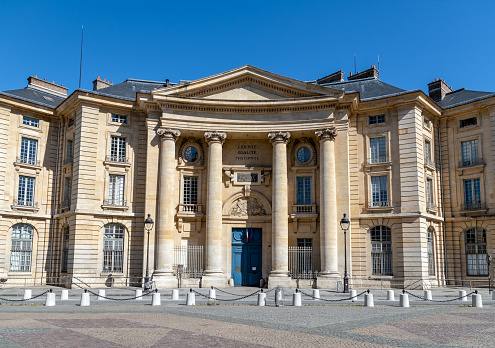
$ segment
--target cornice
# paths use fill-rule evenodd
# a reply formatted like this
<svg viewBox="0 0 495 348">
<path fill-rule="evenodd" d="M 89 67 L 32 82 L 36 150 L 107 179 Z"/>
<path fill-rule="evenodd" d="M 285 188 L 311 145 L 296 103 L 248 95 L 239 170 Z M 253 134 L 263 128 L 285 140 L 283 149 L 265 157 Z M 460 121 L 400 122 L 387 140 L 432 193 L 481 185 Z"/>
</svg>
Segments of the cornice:
<svg viewBox="0 0 495 348">
<path fill-rule="evenodd" d="M 0 103 L 7 105 L 12 108 L 28 110 L 29 111 L 39 113 L 44 115 L 55 116 L 55 110 L 50 108 L 46 107 L 27 101 L 22 100 L 22 101 L 15 98 L 3 95 L 0 95 Z"/>
<path fill-rule="evenodd" d="M 419 105 L 430 113 L 435 116 L 439 116 L 443 113 L 441 107 L 437 105 L 434 101 L 423 92 L 418 90 L 407 93 L 376 99 L 365 101 L 360 101 L 359 106 L 357 111 L 362 112 L 366 111 L 367 112 L 371 111 L 375 109 L 382 109 L 385 107 L 398 107 L 404 105 L 415 103 Z"/>
<path fill-rule="evenodd" d="M 109 107 L 116 107 L 126 109 L 139 109 L 135 101 L 120 99 L 108 96 L 93 94 L 89 92 L 76 90 L 65 100 L 59 105 L 56 109 L 57 114 L 61 114 L 72 107 L 80 103 L 88 103 L 100 106 Z"/>
</svg>

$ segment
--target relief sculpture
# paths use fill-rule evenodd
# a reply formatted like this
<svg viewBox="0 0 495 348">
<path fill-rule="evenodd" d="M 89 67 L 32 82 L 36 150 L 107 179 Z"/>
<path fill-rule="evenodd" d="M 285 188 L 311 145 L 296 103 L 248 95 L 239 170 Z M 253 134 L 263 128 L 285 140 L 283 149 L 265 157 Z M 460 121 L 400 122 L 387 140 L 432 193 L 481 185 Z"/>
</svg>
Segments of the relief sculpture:
<svg viewBox="0 0 495 348">
<path fill-rule="evenodd" d="M 255 198 L 250 198 L 246 199 L 242 198 L 237 200 L 233 205 L 230 212 L 230 215 L 237 216 L 246 216 L 267 215 L 266 211 L 262 204 L 260 204 Z"/>
</svg>

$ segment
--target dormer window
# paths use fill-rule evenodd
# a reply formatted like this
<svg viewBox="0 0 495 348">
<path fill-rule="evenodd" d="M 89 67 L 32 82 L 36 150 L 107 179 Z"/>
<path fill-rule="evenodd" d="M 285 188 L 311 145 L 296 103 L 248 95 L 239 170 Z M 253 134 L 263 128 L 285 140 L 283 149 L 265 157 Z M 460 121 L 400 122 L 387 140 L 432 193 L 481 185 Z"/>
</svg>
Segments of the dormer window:
<svg viewBox="0 0 495 348">
<path fill-rule="evenodd" d="M 125 115 L 112 114 L 111 117 L 111 121 L 112 123 L 127 124 L 127 116 Z"/>
<path fill-rule="evenodd" d="M 385 122 L 385 115 L 383 114 L 381 115 L 379 115 L 369 116 L 369 125 L 380 124 L 386 123 Z"/>
<path fill-rule="evenodd" d="M 461 120 L 460 121 L 460 128 L 464 128 L 466 127 L 473 126 L 477 125 L 477 118 L 475 117 L 470 118 Z"/>
<path fill-rule="evenodd" d="M 26 125 L 34 127 L 39 127 L 39 120 L 37 119 L 25 116 L 23 116 L 23 124 Z"/>
</svg>

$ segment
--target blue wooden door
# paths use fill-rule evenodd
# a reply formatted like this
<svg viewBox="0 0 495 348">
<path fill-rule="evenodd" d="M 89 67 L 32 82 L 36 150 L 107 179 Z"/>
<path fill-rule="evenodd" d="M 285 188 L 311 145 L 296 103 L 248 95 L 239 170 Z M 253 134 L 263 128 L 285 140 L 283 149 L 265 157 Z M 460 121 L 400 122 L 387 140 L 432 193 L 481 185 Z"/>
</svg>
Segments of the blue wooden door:
<svg viewBox="0 0 495 348">
<path fill-rule="evenodd" d="M 248 228 L 233 228 L 232 233 L 232 276 L 235 285 L 254 286 L 258 286 L 262 275 L 261 265 L 262 257 L 262 250 L 261 246 L 262 238 L 262 230 L 260 229 Z"/>
</svg>

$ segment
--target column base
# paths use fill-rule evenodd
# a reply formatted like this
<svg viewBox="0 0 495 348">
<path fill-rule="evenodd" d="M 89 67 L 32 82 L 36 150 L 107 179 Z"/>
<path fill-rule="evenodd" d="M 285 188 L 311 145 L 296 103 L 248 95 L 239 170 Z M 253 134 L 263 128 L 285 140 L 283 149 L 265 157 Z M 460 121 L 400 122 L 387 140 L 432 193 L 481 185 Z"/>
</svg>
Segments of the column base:
<svg viewBox="0 0 495 348">
<path fill-rule="evenodd" d="M 201 279 L 201 288 L 207 288 L 211 287 L 211 286 L 220 288 L 224 288 L 228 286 L 228 281 L 226 277 L 223 273 L 212 273 L 210 274 L 204 274 Z"/>
<path fill-rule="evenodd" d="M 178 286 L 178 279 L 173 274 L 167 273 L 154 273 L 152 278 L 154 282 L 157 289 L 170 289 L 177 288 Z"/>
<path fill-rule="evenodd" d="M 294 280 L 290 277 L 286 275 L 281 276 L 279 275 L 270 275 L 268 278 L 268 288 L 270 289 L 279 286 L 286 288 L 292 288 L 296 287 L 296 281 Z"/>
<path fill-rule="evenodd" d="M 319 289 L 327 289 L 339 291 L 343 291 L 343 278 L 337 273 L 338 274 L 333 274 L 325 275 L 317 277 L 316 284 L 316 288 Z M 340 286 L 339 288 L 338 282 L 340 282 Z"/>
</svg>

